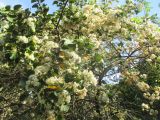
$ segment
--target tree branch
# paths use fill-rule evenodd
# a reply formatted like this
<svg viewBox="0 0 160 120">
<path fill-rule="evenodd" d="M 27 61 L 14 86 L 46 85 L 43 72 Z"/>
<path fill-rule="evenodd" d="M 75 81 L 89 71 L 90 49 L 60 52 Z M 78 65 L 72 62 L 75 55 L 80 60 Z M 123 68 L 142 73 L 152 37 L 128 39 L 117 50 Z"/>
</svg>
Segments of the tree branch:
<svg viewBox="0 0 160 120">
<path fill-rule="evenodd" d="M 69 0 L 65 0 L 67 1 L 65 2 L 63 7 L 59 18 L 56 26 L 55 28 L 57 31 L 61 20 L 63 17 L 63 15 L 65 8 L 66 7 Z"/>
</svg>

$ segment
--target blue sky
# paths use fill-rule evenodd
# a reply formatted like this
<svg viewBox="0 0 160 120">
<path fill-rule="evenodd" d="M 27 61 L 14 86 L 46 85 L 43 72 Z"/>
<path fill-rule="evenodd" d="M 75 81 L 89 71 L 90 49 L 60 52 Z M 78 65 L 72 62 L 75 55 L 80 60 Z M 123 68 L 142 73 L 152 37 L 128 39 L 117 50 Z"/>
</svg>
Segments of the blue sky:
<svg viewBox="0 0 160 120">
<path fill-rule="evenodd" d="M 0 0 L 0 6 L 8 5 L 12 5 L 12 6 L 16 4 L 20 4 L 25 8 L 31 8 L 32 4 L 31 6 L 30 0 Z M 146 1 L 151 2 L 151 8 L 152 6 L 151 14 L 153 14 L 157 13 L 160 18 L 160 8 L 158 6 L 160 2 L 159 0 L 148 0 Z M 53 7 L 52 4 L 53 0 L 45 0 L 46 2 L 50 7 L 51 11 L 55 11 L 56 9 L 56 7 Z M 120 0 L 121 2 L 125 0 Z"/>
<path fill-rule="evenodd" d="M 153 14 L 157 13 L 159 17 L 160 15 L 160 10 L 159 5 L 160 1 L 158 0 L 146 0 L 151 3 L 151 7 L 152 7 L 151 13 Z"/>
<path fill-rule="evenodd" d="M 0 0 L 0 6 L 10 5 L 13 6 L 17 4 L 20 4 L 24 7 L 22 8 L 30 8 L 30 10 L 32 6 L 31 1 L 32 0 Z M 53 0 L 45 0 L 45 4 L 46 2 L 50 7 L 51 11 L 55 11 L 56 9 L 56 7 L 53 7 L 52 2 L 53 4 Z"/>
</svg>

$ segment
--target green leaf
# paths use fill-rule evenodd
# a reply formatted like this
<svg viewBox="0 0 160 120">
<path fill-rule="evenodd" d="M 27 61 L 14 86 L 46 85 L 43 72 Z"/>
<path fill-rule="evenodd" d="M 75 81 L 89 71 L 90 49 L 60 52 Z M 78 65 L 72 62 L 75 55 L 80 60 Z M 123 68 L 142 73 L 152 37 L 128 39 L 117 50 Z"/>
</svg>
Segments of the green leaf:
<svg viewBox="0 0 160 120">
<path fill-rule="evenodd" d="M 18 10 L 23 6 L 19 4 L 14 6 L 14 10 Z"/>
<path fill-rule="evenodd" d="M 68 44 L 70 45 L 65 45 L 61 48 L 66 49 L 74 51 L 76 48 L 76 44 Z"/>
<path fill-rule="evenodd" d="M 160 62 L 160 56 L 158 56 L 157 59 L 158 62 Z"/>
<path fill-rule="evenodd" d="M 71 82 L 75 79 L 75 76 L 69 73 L 67 74 L 66 74 L 64 78 L 65 78 L 65 81 L 66 83 Z"/>
<path fill-rule="evenodd" d="M 37 2 L 37 0 L 31 0 L 31 3 Z"/>
<path fill-rule="evenodd" d="M 41 3 L 45 1 L 44 0 L 40 0 Z"/>
<path fill-rule="evenodd" d="M 88 3 L 91 4 L 95 4 L 96 2 L 96 0 L 88 0 Z"/>
<path fill-rule="evenodd" d="M 7 20 L 10 22 L 13 22 L 13 18 L 7 16 Z"/>
<path fill-rule="evenodd" d="M 100 54 L 96 54 L 95 57 L 96 62 L 100 62 L 102 60 L 102 56 Z"/>
<path fill-rule="evenodd" d="M 143 21 L 143 19 L 138 17 L 134 17 L 136 18 L 131 18 L 131 21 L 136 22 L 134 23 L 141 24 Z"/>
<path fill-rule="evenodd" d="M 53 4 L 58 4 L 58 1 L 54 1 Z"/>
<path fill-rule="evenodd" d="M 8 5 L 4 7 L 6 8 L 5 9 L 9 11 L 11 8 L 11 7 L 12 6 Z"/>
<path fill-rule="evenodd" d="M 69 0 L 69 3 L 74 3 L 76 1 L 74 0 Z"/>
<path fill-rule="evenodd" d="M 33 5 L 32 8 L 38 8 L 38 4 L 37 3 Z"/>
<path fill-rule="evenodd" d="M 12 50 L 11 53 L 10 59 L 13 60 L 15 60 L 17 57 L 17 51 L 16 50 Z"/>
<path fill-rule="evenodd" d="M 146 1 L 144 3 L 146 15 L 148 15 L 151 9 L 151 3 Z"/>
</svg>

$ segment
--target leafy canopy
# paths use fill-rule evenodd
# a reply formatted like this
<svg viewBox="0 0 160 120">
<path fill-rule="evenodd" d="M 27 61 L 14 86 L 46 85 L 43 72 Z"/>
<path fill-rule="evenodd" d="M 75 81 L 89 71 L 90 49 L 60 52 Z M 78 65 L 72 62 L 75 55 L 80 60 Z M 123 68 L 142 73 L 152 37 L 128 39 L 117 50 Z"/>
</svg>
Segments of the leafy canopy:
<svg viewBox="0 0 160 120">
<path fill-rule="evenodd" d="M 160 66 L 160 29 L 157 23 L 157 19 L 155 15 L 149 17 L 149 12 L 150 8 L 147 2 L 139 0 L 135 2 L 131 0 L 127 0 L 124 5 L 116 6 L 112 4 L 119 1 L 106 0 L 105 4 L 97 5 L 95 0 L 91 0 L 87 2 L 72 0 L 54 0 L 52 5 L 56 5 L 59 9 L 53 13 L 48 12 L 50 8 L 45 4 L 45 0 L 30 0 L 36 10 L 33 14 L 28 8 L 24 10 L 20 4 L 13 7 L 7 6 L 0 9 L 0 81 L 0 96 L 2 99 L 1 105 L 2 113 L 2 119 L 46 119 L 50 120 L 71 119 L 111 119 L 115 120 L 124 119 L 143 119 L 159 119 L 160 109 L 160 78 L 159 74 Z M 116 81 L 117 84 L 108 84 L 106 80 L 112 81 Z M 144 10 L 146 14 L 142 16 L 137 15 Z"/>
</svg>

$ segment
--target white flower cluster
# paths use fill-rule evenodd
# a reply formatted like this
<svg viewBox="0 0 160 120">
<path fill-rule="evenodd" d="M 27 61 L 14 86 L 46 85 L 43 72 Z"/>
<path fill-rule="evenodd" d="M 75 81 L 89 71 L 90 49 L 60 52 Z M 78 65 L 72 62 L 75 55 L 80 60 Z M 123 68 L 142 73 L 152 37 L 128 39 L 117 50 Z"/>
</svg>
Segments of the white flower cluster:
<svg viewBox="0 0 160 120">
<path fill-rule="evenodd" d="M 77 95 L 78 99 L 84 99 L 87 95 L 87 89 L 84 87 L 83 89 L 79 89 L 80 86 L 81 85 L 76 82 L 70 82 L 65 84 L 65 88 L 72 89 L 75 94 Z"/>
<path fill-rule="evenodd" d="M 95 49 L 99 48 L 99 47 L 101 43 L 100 39 L 99 41 L 98 39 L 96 35 L 97 34 L 89 34 L 89 37 L 94 44 L 95 45 Z"/>
<path fill-rule="evenodd" d="M 36 75 L 30 75 L 27 82 L 26 81 L 26 86 L 28 89 L 30 85 L 31 86 L 38 87 L 40 84 L 39 80 Z"/>
<path fill-rule="evenodd" d="M 34 34 L 31 38 L 31 40 L 35 43 L 39 44 L 42 43 L 42 40 L 40 39 L 35 35 Z"/>
<path fill-rule="evenodd" d="M 103 12 L 102 9 L 97 7 L 93 5 L 85 5 L 83 9 L 84 13 L 87 18 L 88 19 L 84 22 L 88 25 L 88 28 L 83 28 L 82 30 L 87 33 L 90 32 L 97 30 L 95 29 L 100 29 L 102 28 L 110 34 L 111 33 L 119 31 L 122 27 L 121 23 L 123 22 L 117 17 L 117 14 L 119 14 L 123 11 L 119 9 L 108 9 L 107 13 Z M 127 18 L 126 18 L 127 20 L 129 19 Z"/>
<path fill-rule="evenodd" d="M 157 115 L 158 113 L 158 111 L 153 109 L 150 109 L 149 112 L 150 115 Z"/>
<path fill-rule="evenodd" d="M 146 79 L 147 77 L 147 75 L 145 74 L 143 74 L 139 76 L 143 79 Z"/>
<path fill-rule="evenodd" d="M 31 53 L 25 52 L 25 58 L 26 58 L 33 61 L 35 60 L 34 52 L 30 54 Z"/>
<path fill-rule="evenodd" d="M 8 29 L 9 27 L 9 22 L 5 20 L 4 19 L 1 23 L 1 29 Z"/>
<path fill-rule="evenodd" d="M 150 108 L 151 107 L 147 104 L 143 103 L 142 103 L 141 107 L 142 105 L 142 109 L 144 112 L 144 110 L 148 111 Z"/>
<path fill-rule="evenodd" d="M 81 58 L 76 52 L 72 51 L 73 52 L 67 52 L 69 57 L 71 58 L 70 61 L 74 63 L 80 63 L 81 62 Z"/>
<path fill-rule="evenodd" d="M 47 74 L 50 69 L 50 64 L 48 63 L 45 64 L 40 66 L 37 66 L 34 70 L 36 76 L 39 76 Z"/>
<path fill-rule="evenodd" d="M 50 53 L 52 49 L 59 48 L 59 45 L 56 43 L 52 41 L 46 41 L 46 43 L 43 43 L 45 44 L 41 47 L 40 51 L 44 51 L 45 52 Z"/>
<path fill-rule="evenodd" d="M 149 99 L 149 97 L 152 95 L 148 92 L 146 92 L 143 94 L 144 98 Z"/>
<path fill-rule="evenodd" d="M 85 70 L 81 73 L 81 77 L 82 76 L 84 81 L 83 82 L 84 87 L 88 87 L 88 86 L 92 85 L 96 86 L 97 84 L 97 80 L 94 75 L 92 71 Z"/>
<path fill-rule="evenodd" d="M 143 82 L 139 82 L 138 81 L 137 86 L 140 90 L 144 92 L 149 90 L 150 88 L 150 87 L 147 83 Z"/>
<path fill-rule="evenodd" d="M 155 37 L 156 40 L 158 36 L 158 40 L 159 38 L 160 33 L 157 31 L 159 28 L 160 27 L 156 24 L 153 24 L 153 22 L 149 21 L 146 22 L 146 27 L 144 29 L 144 36 L 152 35 L 150 36 Z M 152 42 L 154 41 L 149 41 Z M 153 31 L 154 31 L 154 32 L 153 33 Z M 147 33 L 147 34 L 146 35 L 146 33 Z"/>
<path fill-rule="evenodd" d="M 47 41 L 45 45 L 47 49 L 48 48 L 49 49 L 54 48 L 58 48 L 60 46 L 58 44 L 52 41 Z"/>
<path fill-rule="evenodd" d="M 45 120 L 56 120 L 56 117 L 54 111 L 49 110 L 48 112 L 47 110 L 47 119 Z"/>
<path fill-rule="evenodd" d="M 158 111 L 153 108 L 150 108 L 149 105 L 152 106 L 153 106 L 154 102 L 158 100 L 159 102 L 160 98 L 160 87 L 155 87 L 152 89 L 152 93 L 146 92 L 143 94 L 144 98 L 149 100 L 150 101 L 149 104 L 144 104 L 143 102 L 142 106 L 142 110 L 144 110 L 148 111 L 150 115 L 157 115 L 158 113 Z"/>
<path fill-rule="evenodd" d="M 45 63 L 51 63 L 52 62 L 52 58 L 50 57 L 45 57 L 42 62 Z"/>
<path fill-rule="evenodd" d="M 79 99 L 84 99 L 87 94 L 87 89 L 85 88 L 81 89 L 76 89 L 75 93 L 77 94 Z"/>
<path fill-rule="evenodd" d="M 104 30 L 109 32 L 110 33 L 116 32 L 120 30 L 121 28 L 121 21 L 120 21 L 118 17 L 117 19 L 117 14 L 118 14 L 122 11 L 120 10 L 116 10 L 118 9 L 112 10 L 114 9 L 110 9 L 109 8 L 108 13 L 106 16 L 105 24 L 103 26 Z"/>
<path fill-rule="evenodd" d="M 157 115 L 158 113 L 158 111 L 153 109 L 149 106 L 149 104 L 142 103 L 142 105 L 141 106 L 143 111 L 148 111 L 150 115 Z"/>
<path fill-rule="evenodd" d="M 64 82 L 63 78 L 58 78 L 55 76 L 56 77 L 51 77 L 46 80 L 46 84 L 48 85 L 52 85 L 63 84 Z"/>
<path fill-rule="evenodd" d="M 151 60 L 154 60 L 157 56 L 155 54 L 151 54 L 150 57 Z"/>
<path fill-rule="evenodd" d="M 58 102 L 59 104 L 63 104 L 70 103 L 71 97 L 68 91 L 67 90 L 63 90 L 62 92 L 58 94 Z"/>
<path fill-rule="evenodd" d="M 18 42 L 27 43 L 29 42 L 28 38 L 25 36 L 18 36 L 17 38 Z"/>
<path fill-rule="evenodd" d="M 102 10 L 100 8 L 96 8 L 96 10 L 94 5 L 86 5 L 83 7 L 84 15 L 88 18 L 83 22 L 88 25 L 88 28 L 82 28 L 82 31 L 87 34 L 92 31 L 96 30 L 98 26 L 99 27 L 103 26 L 103 25 L 105 21 L 106 16 L 104 15 Z"/>
<path fill-rule="evenodd" d="M 28 17 L 30 18 L 28 18 L 23 22 L 27 23 L 27 24 L 30 28 L 32 31 L 33 32 L 35 32 L 35 29 L 36 25 L 35 27 L 36 18 Z"/>
<path fill-rule="evenodd" d="M 92 11 L 94 7 L 93 5 L 85 5 L 84 7 L 83 5 L 83 10 L 86 14 L 90 14 Z"/>
<path fill-rule="evenodd" d="M 126 70 L 127 71 L 122 72 L 122 75 L 121 76 L 127 80 L 125 81 L 126 83 L 132 85 L 130 84 L 136 83 L 139 79 L 139 72 L 137 71 L 130 72 Z"/>
<path fill-rule="evenodd" d="M 153 91 L 154 91 L 152 94 L 148 92 L 144 93 L 143 96 L 147 99 L 153 102 L 156 100 L 160 100 L 160 87 L 155 87 Z"/>
<path fill-rule="evenodd" d="M 70 93 L 66 90 L 61 91 L 63 92 L 58 93 L 58 101 L 56 105 L 60 108 L 60 111 L 65 112 L 67 112 L 69 109 L 68 103 L 69 104 L 71 100 L 71 98 Z"/>
</svg>

